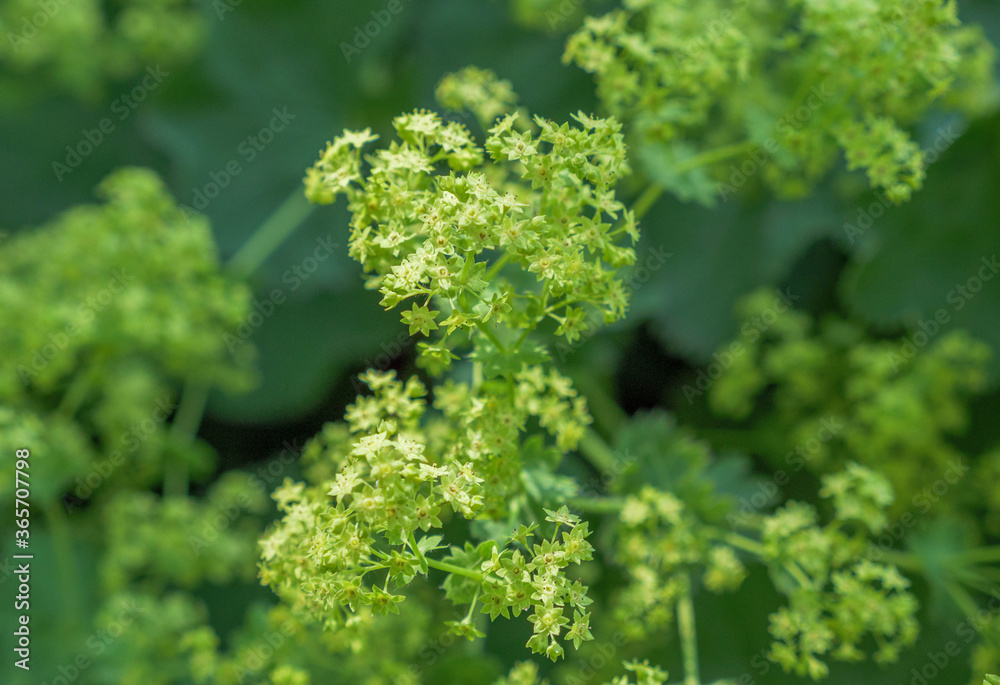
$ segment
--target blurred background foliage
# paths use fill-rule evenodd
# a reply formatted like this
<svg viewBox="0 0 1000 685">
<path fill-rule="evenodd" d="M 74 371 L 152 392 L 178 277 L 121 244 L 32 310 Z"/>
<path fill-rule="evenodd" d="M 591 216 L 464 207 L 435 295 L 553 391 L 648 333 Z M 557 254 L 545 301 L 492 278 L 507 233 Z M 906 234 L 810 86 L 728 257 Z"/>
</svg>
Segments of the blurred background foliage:
<svg viewBox="0 0 1000 685">
<path fill-rule="evenodd" d="M 417 107 L 434 107 L 433 90 L 442 75 L 473 63 L 511 81 L 528 110 L 562 121 L 570 111 L 598 109 L 591 77 L 561 60 L 566 37 L 586 13 L 598 14 L 609 2 L 402 0 L 404 10 L 354 55 L 342 48 L 384 3 L 307 0 L 203 1 L 190 8 L 176 2 L 151 3 L 151 13 L 116 30 L 95 28 L 91 43 L 53 45 L 58 54 L 23 61 L 0 52 L 0 186 L 0 228 L 10 234 L 41 224 L 75 204 L 93 201 L 93 188 L 114 169 L 126 165 L 154 168 L 180 204 L 196 207 L 209 218 L 222 261 L 232 257 L 259 225 L 300 189 L 303 174 L 325 142 L 345 127 L 387 133 L 392 116 Z M 932 146 L 949 125 L 963 134 L 928 168 L 925 186 L 904 206 L 888 208 L 859 235 L 847 235 L 845 222 L 859 225 L 859 208 L 878 202 L 859 175 L 835 174 L 804 201 L 780 201 L 752 184 L 737 197 L 710 209 L 664 196 L 643 220 L 639 257 L 659 248 L 672 256 L 636 290 L 628 319 L 592 337 L 564 361 L 585 394 L 605 387 L 626 412 L 661 406 L 710 435 L 723 424 L 702 401 L 689 403 L 680 388 L 695 381 L 716 350 L 739 331 L 736 301 L 764 285 L 796 293 L 796 306 L 817 316 L 835 314 L 862 324 L 874 338 L 905 336 L 943 307 L 953 314 L 949 329 L 963 329 L 1000 351 L 1000 282 L 990 282 L 959 309 L 946 298 L 1000 247 L 1000 114 L 970 123 L 942 116 L 926 121 L 915 134 L 922 147 Z M 258 302 L 280 289 L 289 299 L 251 335 L 258 354 L 259 384 L 247 394 L 212 393 L 200 435 L 220 453 L 218 471 L 261 468 L 290 444 L 300 445 L 329 421 L 338 420 L 357 392 L 352 377 L 371 364 L 413 373 L 413 345 L 394 313 L 384 312 L 346 252 L 347 210 L 342 204 L 320 208 L 255 271 L 250 284 Z M 741 673 L 767 643 L 765 617 L 777 600 L 765 577 L 757 573 L 737 596 L 698 598 L 705 678 Z M 467 657 L 484 645 L 431 648 L 435 658 L 421 657 L 426 682 L 486 683 L 524 654 L 522 625 L 492 631 L 485 645 L 495 670 Z M 893 666 L 836 666 L 829 682 L 910 682 L 910 671 L 955 634 L 955 617 L 928 612 L 920 644 Z M 267 601 L 269 594 L 249 578 L 227 580 L 226 591 L 197 587 L 218 635 L 238 626 L 250 600 Z M 1000 442 L 1000 393 L 987 389 L 970 404 L 970 425 L 959 446 L 976 453 Z M 55 569 L 39 569 L 33 586 L 38 624 L 61 625 L 65 610 Z M 961 0 L 962 20 L 981 24 L 993 44 L 1000 44 L 1000 4 L 992 0 Z M 79 544 L 73 570 L 85 609 L 99 582 L 88 546 Z M 141 84 L 147 68 L 159 65 L 167 75 L 122 120 L 113 104 Z M 107 116 L 115 128 L 68 173 L 54 169 Z M 155 627 L 195 621 L 167 599 L 145 615 L 149 642 L 158 639 Z M 234 160 L 241 170 L 215 198 L 198 208 L 198 195 Z M 289 122 L 250 158 L 246 142 L 271 123 L 277 108 Z M 324 239 L 340 246 L 306 278 L 296 272 Z M 60 664 L 64 647 L 37 634 L 37 664 Z M 20 30 L 18 20 L 32 3 L 5 0 L 0 6 L 5 29 Z M 398 640 L 427 648 L 427 635 L 410 623 Z M 937 682 L 967 682 L 969 675 L 964 659 Z M 82 682 L 114 682 L 123 675 L 90 671 Z M 652 656 L 676 673 L 679 660 L 670 650 Z M 794 682 L 772 666 L 757 682 Z M 993 354 L 989 369 L 992 389 L 1000 375 L 1000 354 Z M 91 10 L 119 11 L 118 3 L 94 1 Z M 38 556 L 45 557 L 46 533 L 37 528 Z M 550 5 L 567 9 L 553 25 Z M 60 12 L 85 12 L 71 0 Z"/>
</svg>

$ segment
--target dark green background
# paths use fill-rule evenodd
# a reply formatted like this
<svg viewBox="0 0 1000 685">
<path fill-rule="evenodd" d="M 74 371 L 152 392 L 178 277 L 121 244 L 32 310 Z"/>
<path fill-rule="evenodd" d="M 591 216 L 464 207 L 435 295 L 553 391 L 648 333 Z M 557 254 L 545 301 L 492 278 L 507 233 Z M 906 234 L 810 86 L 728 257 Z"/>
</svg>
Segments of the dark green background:
<svg viewBox="0 0 1000 685">
<path fill-rule="evenodd" d="M 201 56 L 170 76 L 71 173 L 59 182 L 52 167 L 110 112 L 111 103 L 141 80 L 111 83 L 102 97 L 87 105 L 61 95 L 15 111 L 0 107 L 0 228 L 11 232 L 46 221 L 65 208 L 93 199 L 92 188 L 110 171 L 126 164 L 155 168 L 184 205 L 233 159 L 243 169 L 205 210 L 213 225 L 221 258 L 227 260 L 289 195 L 300 190 L 300 180 L 324 143 L 346 127 L 388 132 L 392 116 L 417 107 L 433 107 L 433 88 L 441 76 L 468 64 L 490 68 L 511 81 L 529 110 L 561 121 L 579 109 L 596 109 L 590 77 L 560 60 L 569 21 L 555 35 L 515 25 L 506 3 L 447 0 L 402 0 L 404 9 L 348 64 L 340 45 L 387 3 L 294 0 L 242 3 L 220 19 L 209 2 L 204 9 L 211 35 Z M 656 405 L 690 414 L 679 389 L 735 330 L 732 305 L 742 295 L 763 284 L 789 286 L 802 296 L 801 305 L 817 313 L 836 311 L 860 318 L 877 334 L 900 335 L 947 303 L 947 292 L 973 274 L 981 258 L 1000 250 L 1000 116 L 977 122 L 929 169 L 926 187 L 906 206 L 890 209 L 852 246 L 842 226 L 874 198 L 857 192 L 862 179 L 839 175 L 802 202 L 779 202 L 763 195 L 744 197 L 712 209 L 662 199 L 644 221 L 640 255 L 659 247 L 674 255 L 636 292 L 629 319 L 587 342 L 566 364 L 609 386 L 627 412 Z M 261 383 L 255 391 L 240 397 L 213 395 L 201 434 L 222 454 L 222 468 L 243 466 L 272 457 L 286 440 L 307 439 L 326 421 L 338 419 L 355 392 L 349 378 L 405 336 L 396 313 L 382 312 L 376 295 L 363 289 L 359 267 L 345 254 L 347 211 L 342 204 L 320 208 L 252 277 L 258 299 L 281 287 L 290 296 L 252 337 L 260 356 Z M 766 614 L 778 602 L 765 578 L 758 574 L 734 597 L 698 601 L 704 679 L 749 673 L 759 682 L 784 682 L 773 668 L 762 677 L 749 660 L 766 645 Z M 835 667 L 831 683 L 909 683 L 908 671 L 953 637 L 960 617 L 924 615 L 931 626 L 905 661 L 883 671 L 871 666 Z M 997 278 L 971 301 L 949 326 L 966 328 L 1000 351 L 1000 282 Z M 311 253 L 317 239 L 331 235 L 342 247 L 292 294 L 281 276 Z M 239 144 L 267 124 L 276 106 L 296 117 L 251 163 L 239 153 Z M 995 394 L 976 403 L 970 443 L 983 446 L 998 440 Z M 1000 5 L 962 0 L 960 8 L 965 19 L 983 24 L 995 45 L 1000 43 Z M 505 661 L 526 657 L 520 628 L 497 626 L 487 644 Z M 234 590 L 214 612 L 222 628 L 238 614 L 245 594 Z M 951 118 L 934 114 L 916 134 L 927 145 Z M 967 680 L 964 657 L 936 681 L 958 683 Z M 406 344 L 391 364 L 405 373 L 412 371 L 412 349 Z M 671 643 L 659 660 L 676 674 L 680 668 Z M 991 366 L 995 379 L 1000 372 L 1000 353 Z"/>
</svg>

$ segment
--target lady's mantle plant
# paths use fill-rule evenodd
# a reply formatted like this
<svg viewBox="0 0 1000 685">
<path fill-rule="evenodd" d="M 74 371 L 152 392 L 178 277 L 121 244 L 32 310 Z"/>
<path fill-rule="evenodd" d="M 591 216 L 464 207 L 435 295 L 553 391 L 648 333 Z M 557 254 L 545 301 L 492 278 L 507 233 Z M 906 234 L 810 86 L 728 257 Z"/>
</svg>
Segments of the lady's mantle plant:
<svg viewBox="0 0 1000 685">
<path fill-rule="evenodd" d="M 247 381 L 244 366 L 226 359 L 224 338 L 246 315 L 249 291 L 220 270 L 205 222 L 184 216 L 152 174 L 129 169 L 104 182 L 105 205 L 74 209 L 45 228 L 4 244 L 0 280 L 6 359 L 0 363 L 0 433 L 48 453 L 35 491 L 58 555 L 67 613 L 87 635 L 74 586 L 74 551 L 58 498 L 112 457 L 123 433 L 165 401 L 172 411 L 84 500 L 101 588 L 100 626 L 127 600 L 144 615 L 87 675 L 95 682 L 306 684 L 324 669 L 343 681 L 404 682 L 406 663 L 436 622 L 471 640 L 483 636 L 489 621 L 525 618 L 531 625 L 526 647 L 555 661 L 573 650 L 586 660 L 598 639 L 619 628 L 642 647 L 663 645 L 663 629 L 678 630 L 685 684 L 700 684 L 695 605 L 699 592 L 737 592 L 755 569 L 766 571 L 781 600 L 769 618 L 770 659 L 794 674 L 821 679 L 834 661 L 892 662 L 917 639 L 916 601 L 899 569 L 924 573 L 927 550 L 872 555 L 872 538 L 888 531 L 892 516 L 951 451 L 942 436 L 965 423 L 962 399 L 980 387 L 983 350 L 960 336 L 946 336 L 902 371 L 888 369 L 883 352 L 899 346 L 864 341 L 860 329 L 812 324 L 791 312 L 720 379 L 708 398 L 713 409 L 736 420 L 756 416 L 781 436 L 770 459 L 832 411 L 852 415 L 852 426 L 809 467 L 820 503 L 776 502 L 734 515 L 753 481 L 740 459 L 717 457 L 662 415 L 635 416 L 618 432 L 614 450 L 592 429 L 587 403 L 549 356 L 552 343 L 576 344 L 597 319 L 612 323 L 625 315 L 639 219 L 663 190 L 704 200 L 730 177 L 720 163 L 765 149 L 764 179 L 785 195 L 803 194 L 835 166 L 840 154 L 899 202 L 921 185 L 925 160 L 908 129 L 936 103 L 974 114 L 993 104 L 992 51 L 976 30 L 958 25 L 952 3 L 786 2 L 726 9 L 722 3 L 625 1 L 623 8 L 585 22 L 568 43 L 566 57 L 594 74 L 607 117 L 581 113 L 561 124 L 518 109 L 511 85 L 472 67 L 442 80 L 437 95 L 443 108 L 470 111 L 485 135 L 423 109 L 394 119 L 395 139 L 378 147 L 371 130 L 346 131 L 327 146 L 305 180 L 308 199 L 324 205 L 345 196 L 351 213 L 350 254 L 418 342 L 421 377 L 369 371 L 344 423 L 327 425 L 304 452 L 304 482 L 285 481 L 274 494 L 281 517 L 261 541 L 260 576 L 284 601 L 249 611 L 244 626 L 220 638 L 190 589 L 247 575 L 261 502 L 247 480 L 228 474 L 200 502 L 189 496 L 189 477 L 205 479 L 214 465 L 211 449 L 194 439 L 208 386 L 239 388 Z M 58 82 L 81 92 L 135 67 L 134 37 L 161 30 L 164 16 L 182 30 L 182 42 L 150 52 L 180 59 L 198 39 L 200 21 L 184 3 L 166 2 L 120 13 L 124 42 L 114 54 L 96 52 L 75 67 L 46 39 L 8 63 L 20 71 L 55 70 Z M 981 547 L 958 550 L 948 573 L 981 589 L 1000 551 Z M 101 289 L 117 265 L 137 275 L 93 317 L 82 316 L 78 294 Z M 630 170 L 625 131 L 651 186 L 629 210 L 615 192 Z M 665 671 L 633 660 L 611 685 L 663 685 Z M 997 530 L 1000 505 L 977 485 L 968 511 L 989 513 L 986 531 Z M 577 474 L 586 469 L 615 476 L 608 491 L 583 497 Z M 235 506 L 247 514 L 206 547 L 218 511 Z M 520 663 L 499 684 L 545 683 L 534 663 Z M 983 630 L 974 663 L 996 664 L 995 625 Z M 977 602 L 946 573 L 954 601 L 971 615 Z M 280 631 L 289 638 L 249 668 L 260 644 Z M 913 442 L 913 416 L 931 439 Z M 908 457 L 886 468 L 887 449 Z M 999 470 L 995 454 L 979 468 Z M 446 602 L 433 601 L 439 580 Z"/>
<path fill-rule="evenodd" d="M 610 112 L 632 123 L 640 161 L 647 174 L 670 191 L 711 204 L 714 199 L 729 199 L 759 168 L 766 183 L 783 195 L 803 196 L 837 163 L 843 151 L 849 169 L 864 169 L 872 188 L 882 188 L 893 202 L 903 202 L 923 184 L 925 155 L 906 128 L 919 121 L 933 104 L 974 116 L 993 110 L 998 100 L 993 71 L 995 51 L 976 26 L 961 26 L 954 1 L 936 0 L 871 2 L 867 0 L 756 2 L 625 0 L 621 6 L 600 17 L 588 17 L 568 41 L 564 59 L 594 74 L 600 98 Z"/>
<path fill-rule="evenodd" d="M 628 170 L 620 127 L 615 121 L 578 114 L 573 125 L 507 113 L 491 129 L 482 148 L 463 126 L 421 110 L 393 121 L 399 140 L 363 159 L 361 147 L 375 139 L 369 131 L 347 132 L 330 144 L 305 179 L 308 198 L 325 203 L 344 193 L 353 214 L 350 252 L 362 265 L 387 308 L 400 307 L 410 333 L 428 339 L 419 344 L 421 362 L 433 376 L 455 372 L 437 387 L 429 407 L 426 387 L 415 377 L 403 383 L 391 374 L 370 372 L 361 377 L 375 396 L 359 398 L 346 414 L 352 437 L 338 436 L 322 448 L 339 467 L 334 478 L 308 486 L 288 483 L 274 494 L 286 516 L 264 543 L 262 578 L 293 604 L 306 604 L 331 627 L 346 624 L 352 611 L 366 605 L 375 613 L 395 612 L 405 586 L 432 567 L 446 573 L 445 593 L 457 605 L 470 605 L 466 618 L 450 624 L 453 631 L 472 637 L 482 634 L 471 619 L 477 608 L 494 618 L 528 611 L 535 631 L 527 646 L 556 660 L 563 652 L 562 641 L 590 640 L 587 588 L 567 577 L 566 568 L 591 558 L 588 527 L 564 507 L 546 513 L 544 529 L 532 513 L 547 502 L 533 495 L 541 485 L 571 491 L 568 482 L 551 474 L 563 455 L 577 446 L 590 420 L 584 400 L 547 360 L 547 352 L 532 334 L 545 325 L 572 341 L 578 336 L 588 309 L 597 308 L 609 322 L 623 316 L 627 302 L 617 269 L 634 261 L 634 251 L 625 244 L 637 238 L 634 217 L 614 198 L 615 183 Z M 467 519 L 508 522 L 512 534 L 450 549 L 436 532 L 456 513 Z"/>
<path fill-rule="evenodd" d="M 798 502 L 746 524 L 751 537 L 722 527 L 734 500 L 707 492 L 709 453 L 657 418 L 635 425 L 632 450 L 643 457 L 630 463 L 620 498 L 578 498 L 578 484 L 554 471 L 577 448 L 602 468 L 610 451 L 587 427 L 591 417 L 570 381 L 554 369 L 543 342 L 550 333 L 574 342 L 594 309 L 610 322 L 623 316 L 628 302 L 620 271 L 635 260 L 636 217 L 615 198 L 614 184 L 629 171 L 619 123 L 579 113 L 572 124 L 558 124 L 514 111 L 508 85 L 472 68 L 445 79 L 438 96 L 453 106 L 500 115 L 479 147 L 465 127 L 423 110 L 393 120 L 398 139 L 366 156 L 363 147 L 376 139 L 369 130 L 347 131 L 328 145 L 305 178 L 307 197 L 326 204 L 345 194 L 352 214 L 350 250 L 389 309 L 399 307 L 411 334 L 422 338 L 419 361 L 436 385 L 371 370 L 360 377 L 372 392 L 347 409 L 347 431 L 331 425 L 309 448 L 306 459 L 313 465 L 308 483 L 287 482 L 273 494 L 284 517 L 262 542 L 261 578 L 294 608 L 306 610 L 332 630 L 344 631 L 373 615 L 398 612 L 415 578 L 443 571 L 443 591 L 465 616 L 448 622 L 450 631 L 472 638 L 484 636 L 474 615 L 509 618 L 527 612 L 534 631 L 526 646 L 554 660 L 591 638 L 588 589 L 569 572 L 594 554 L 587 524 L 560 502 L 617 513 L 617 541 L 609 551 L 628 572 L 629 583 L 614 600 L 610 620 L 623 620 L 633 638 L 647 637 L 677 613 L 689 675 L 698 671 L 693 642 L 693 587 L 696 582 L 715 592 L 736 590 L 744 579 L 746 554 L 769 567 L 791 605 L 772 616 L 773 659 L 791 671 L 817 678 L 827 674 L 825 659 L 857 660 L 865 635 L 876 635 L 879 660 L 890 661 L 916 638 L 915 601 L 893 565 L 857 561 L 870 533 L 879 533 L 893 495 L 885 479 L 856 465 L 824 481 L 837 515 L 825 527 L 813 507 Z M 479 544 L 448 545 L 457 515 L 473 521 L 470 531 Z M 662 468 L 687 470 L 681 483 L 660 477 Z M 532 682 L 527 671 L 516 671 L 509 682 Z"/>
</svg>

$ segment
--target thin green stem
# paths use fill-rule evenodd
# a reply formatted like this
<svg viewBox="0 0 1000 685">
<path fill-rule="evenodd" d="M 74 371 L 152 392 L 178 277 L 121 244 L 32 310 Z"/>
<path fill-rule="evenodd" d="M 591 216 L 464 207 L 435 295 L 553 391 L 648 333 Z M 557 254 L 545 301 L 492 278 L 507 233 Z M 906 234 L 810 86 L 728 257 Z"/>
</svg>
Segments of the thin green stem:
<svg viewBox="0 0 1000 685">
<path fill-rule="evenodd" d="M 472 386 L 473 391 L 478 391 L 482 384 L 484 379 L 483 365 L 481 361 L 474 361 L 472 367 Z"/>
<path fill-rule="evenodd" d="M 446 572 L 467 577 L 481 583 L 485 577 L 480 573 L 473 570 L 430 558 L 426 558 L 428 566 Z"/>
<path fill-rule="evenodd" d="M 611 513 L 616 513 L 620 512 L 624 505 L 624 499 L 620 498 L 588 497 L 574 497 L 567 500 L 567 505 L 572 509 L 596 514 Z"/>
<path fill-rule="evenodd" d="M 526 328 L 516 341 L 511 349 L 514 351 L 518 350 L 523 343 L 527 338 L 530 333 L 532 332 L 533 328 Z"/>
<path fill-rule="evenodd" d="M 663 186 L 650 184 L 636 200 L 633 204 L 631 209 L 635 219 L 637 221 L 644 217 L 664 192 Z"/>
<path fill-rule="evenodd" d="M 962 586 L 955 582 L 949 581 L 945 583 L 946 589 L 961 610 L 968 616 L 976 616 L 979 611 L 979 607 L 975 601 Z"/>
<path fill-rule="evenodd" d="M 411 530 L 408 534 L 408 542 L 415 555 L 422 565 L 427 564 L 427 560 L 423 553 L 420 549 L 413 532 Z"/>
<path fill-rule="evenodd" d="M 574 384 L 585 398 L 597 425 L 608 434 L 615 434 L 621 425 L 627 422 L 628 417 L 615 400 L 605 388 L 603 380 L 590 373 L 573 373 L 572 378 Z"/>
<path fill-rule="evenodd" d="M 751 141 L 743 141 L 743 142 L 725 146 L 705 151 L 681 161 L 675 167 L 675 171 L 681 173 L 740 155 L 752 149 L 756 145 Z"/>
<path fill-rule="evenodd" d="M 765 550 L 762 544 L 757 541 L 737 533 L 725 533 L 721 535 L 721 539 L 730 545 L 748 552 L 762 558 L 765 554 Z"/>
<path fill-rule="evenodd" d="M 814 586 L 808 577 L 796 563 L 793 561 L 785 564 L 785 569 L 799 584 L 801 587 L 808 588 Z"/>
<path fill-rule="evenodd" d="M 684 685 L 700 685 L 699 665 L 696 628 L 690 579 L 686 580 L 683 592 L 678 600 L 677 609 L 678 628 L 681 640 L 684 674 Z"/>
<path fill-rule="evenodd" d="M 314 210 L 314 206 L 307 201 L 301 190 L 297 189 L 254 233 L 229 261 L 226 266 L 229 271 L 238 277 L 245 278 L 252 274 L 282 242 L 302 224 Z"/>
<path fill-rule="evenodd" d="M 544 314 L 550 314 L 558 309 L 566 306 L 573 303 L 577 299 L 572 296 L 569 296 L 558 302 L 549 306 L 544 310 Z"/>
<path fill-rule="evenodd" d="M 506 354 L 506 349 L 499 339 L 486 323 L 477 320 L 476 324 L 479 329 L 494 345 L 502 354 Z"/>
<path fill-rule="evenodd" d="M 469 254 L 466 258 L 462 271 L 459 277 L 460 282 L 466 283 L 468 278 L 475 263 L 475 254 Z"/>
<path fill-rule="evenodd" d="M 1000 568 L 985 567 L 979 566 L 974 566 L 965 571 L 969 575 L 994 582 L 1000 582 Z"/>
<path fill-rule="evenodd" d="M 635 201 L 632 205 L 630 209 L 633 215 L 634 220 L 638 221 L 645 216 L 663 193 L 664 189 L 662 186 L 650 183 Z M 625 230 L 627 222 L 625 218 L 622 218 L 609 234 L 609 237 L 615 237 Z"/>
<path fill-rule="evenodd" d="M 607 473 L 615 469 L 619 460 L 611 448 L 593 429 L 587 429 L 580 441 L 578 449 L 583 456 L 599 471 Z"/>
<path fill-rule="evenodd" d="M 374 564 L 367 566 L 361 566 L 363 574 L 367 574 L 367 573 L 385 569 L 389 568 L 389 565 L 386 563 L 382 563 L 378 564 Z"/>
<path fill-rule="evenodd" d="M 988 594 L 997 587 L 997 582 L 1000 577 L 997 573 L 992 573 L 993 569 L 965 568 L 955 570 L 956 578 L 967 587 Z"/>
<path fill-rule="evenodd" d="M 730 545 L 751 553 L 760 558 L 764 558 L 765 554 L 765 549 L 762 544 L 757 541 L 742 535 L 735 533 L 723 533 L 717 536 Z M 797 564 L 790 562 L 784 565 L 785 570 L 803 587 L 807 588 L 812 587 L 813 583 Z"/>
<path fill-rule="evenodd" d="M 894 550 L 885 550 L 882 557 L 888 562 L 893 564 L 900 568 L 921 573 L 925 570 L 923 565 L 917 556 L 913 554 Z"/>
<path fill-rule="evenodd" d="M 508 264 L 511 258 L 511 254 L 509 252 L 505 252 L 489 269 L 484 276 L 484 280 L 489 284 L 495 276 L 499 273 L 502 268 Z"/>
<path fill-rule="evenodd" d="M 472 620 L 473 612 L 477 603 L 479 595 L 481 590 L 481 586 L 476 589 L 471 605 L 467 614 L 463 620 L 463 623 L 471 624 Z"/>
<path fill-rule="evenodd" d="M 207 384 L 190 380 L 184 387 L 181 400 L 170 431 L 187 442 L 193 441 L 197 433 L 208 399 L 209 388 Z M 173 459 L 166 466 L 164 477 L 164 497 L 182 497 L 187 495 L 189 486 L 187 465 L 183 460 Z"/>
<path fill-rule="evenodd" d="M 962 551 L 953 557 L 967 563 L 980 563 L 985 562 L 1000 561 L 1000 546 L 991 546 L 985 547 Z"/>
</svg>

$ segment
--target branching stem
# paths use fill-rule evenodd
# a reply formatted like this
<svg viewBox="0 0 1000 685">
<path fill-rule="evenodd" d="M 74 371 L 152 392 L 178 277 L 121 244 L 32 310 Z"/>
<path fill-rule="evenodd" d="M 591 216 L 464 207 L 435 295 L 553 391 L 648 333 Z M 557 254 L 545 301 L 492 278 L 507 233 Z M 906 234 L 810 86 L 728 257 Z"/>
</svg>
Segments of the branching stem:
<svg viewBox="0 0 1000 685">
<path fill-rule="evenodd" d="M 481 583 L 484 581 L 485 577 L 480 573 L 470 569 L 430 558 L 426 558 L 428 566 L 445 572 L 467 577 Z"/>
</svg>

